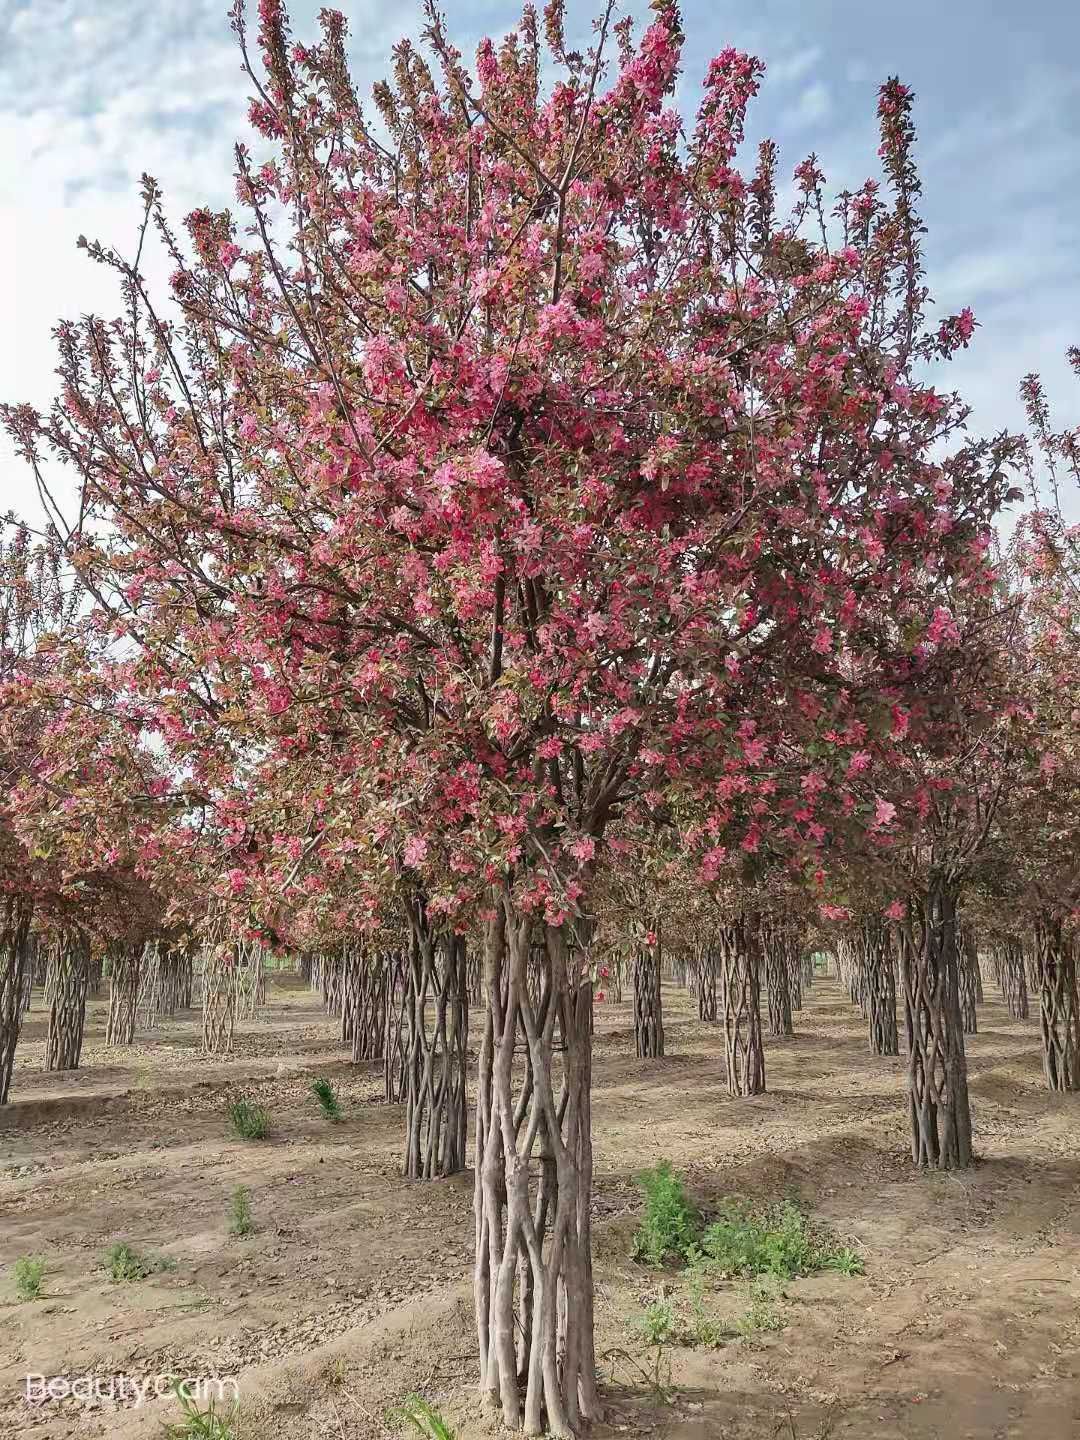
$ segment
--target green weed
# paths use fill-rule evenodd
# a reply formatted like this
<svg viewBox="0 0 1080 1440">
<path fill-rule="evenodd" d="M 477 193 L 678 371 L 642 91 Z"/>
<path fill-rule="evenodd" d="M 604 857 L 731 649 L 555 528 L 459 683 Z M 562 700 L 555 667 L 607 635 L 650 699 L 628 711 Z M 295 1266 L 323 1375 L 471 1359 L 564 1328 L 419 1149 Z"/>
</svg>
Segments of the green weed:
<svg viewBox="0 0 1080 1440">
<path fill-rule="evenodd" d="M 724 1276 L 760 1275 L 767 1274 L 787 1279 L 831 1269 L 850 1275 L 861 1274 L 863 1269 L 861 1258 L 850 1248 L 837 1246 L 826 1233 L 815 1227 L 795 1203 L 787 1201 L 756 1214 L 743 1201 L 728 1199 L 723 1204 L 720 1217 L 707 1226 L 701 1238 L 703 1256 Z"/>
<path fill-rule="evenodd" d="M 41 1297 L 46 1264 L 42 1257 L 25 1256 L 17 1259 L 13 1269 L 13 1273 L 16 1292 L 20 1301 L 31 1301 Z"/>
<path fill-rule="evenodd" d="M 658 1299 L 647 1306 L 638 1323 L 646 1341 L 651 1346 L 664 1346 L 676 1339 L 676 1321 L 673 1307 L 670 1301 L 665 1299 Z"/>
<path fill-rule="evenodd" d="M 238 1186 L 232 1193 L 229 1209 L 229 1233 L 236 1237 L 243 1237 L 253 1232 L 255 1228 L 250 1206 L 249 1192 L 244 1186 Z"/>
<path fill-rule="evenodd" d="M 670 1161 L 662 1161 L 655 1168 L 643 1172 L 638 1178 L 638 1183 L 645 1195 L 645 1213 L 633 1244 L 633 1257 L 656 1267 L 671 1259 L 683 1260 L 688 1250 L 699 1238 L 701 1230 L 701 1216 L 686 1194 L 682 1180 L 675 1174 Z"/>
<path fill-rule="evenodd" d="M 176 1269 L 176 1262 L 171 1257 L 143 1255 L 135 1251 L 129 1243 L 121 1241 L 113 1244 L 105 1254 L 103 1263 L 113 1282 L 133 1282 L 142 1280 L 153 1274 Z"/>
</svg>

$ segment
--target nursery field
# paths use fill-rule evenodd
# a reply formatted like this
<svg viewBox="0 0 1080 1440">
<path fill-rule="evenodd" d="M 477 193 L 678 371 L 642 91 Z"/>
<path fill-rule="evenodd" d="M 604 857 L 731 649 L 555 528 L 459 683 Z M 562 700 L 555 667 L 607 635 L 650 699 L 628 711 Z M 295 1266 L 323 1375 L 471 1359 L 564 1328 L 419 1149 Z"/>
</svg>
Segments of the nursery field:
<svg viewBox="0 0 1080 1440">
<path fill-rule="evenodd" d="M 904 1060 L 870 1055 L 859 1014 L 835 980 L 817 980 L 788 1038 L 766 1042 L 768 1094 L 729 1098 L 716 1027 L 699 1022 L 687 993 L 665 983 L 667 1058 L 635 1060 L 631 1003 L 597 1005 L 593 1087 L 596 1338 L 606 1414 L 596 1439 L 639 1434 L 674 1440 L 821 1440 L 839 1436 L 899 1440 L 1071 1440 L 1080 1433 L 1080 1117 L 1076 1095 L 1046 1092 L 1036 1024 L 1011 1020 L 996 998 L 979 1007 L 979 1033 L 966 1039 L 979 1164 L 963 1173 L 918 1173 L 910 1163 Z M 400 1179 L 402 1107 L 384 1105 L 381 1065 L 349 1065 L 320 997 L 291 975 L 274 979 L 258 1020 L 239 1023 L 232 1058 L 202 1055 L 197 1013 L 166 1022 L 121 1050 L 103 1046 L 104 1002 L 91 1000 L 81 1071 L 43 1072 L 44 1014 L 37 994 L 20 1043 L 11 1103 L 0 1113 L 0 1434 L 45 1437 L 159 1436 L 181 1415 L 175 1397 L 25 1400 L 26 1377 L 215 1376 L 236 1380 L 243 1440 L 370 1440 L 403 1433 L 393 1409 L 415 1393 L 434 1403 L 461 1440 L 499 1433 L 478 1406 L 472 1292 L 472 1172 L 425 1184 Z M 849 1262 L 802 1277 L 724 1278 L 703 1267 L 650 1266 L 633 1256 L 644 1204 L 638 1176 L 667 1159 L 705 1222 L 741 1195 L 747 1212 L 804 1216 Z M 244 1141 L 229 1124 L 227 1103 L 241 1093 L 270 1114 L 267 1137 Z M 18 1259 L 42 1257 L 39 1299 L 18 1301 L 11 1275 Z M 342 1118 L 327 1120 L 310 1088 L 317 1077 L 331 1081 Z M 108 1268 L 105 1255 L 119 1243 L 130 1245 L 134 1266 Z M 236 1187 L 246 1190 L 248 1220 L 236 1226 Z"/>
</svg>

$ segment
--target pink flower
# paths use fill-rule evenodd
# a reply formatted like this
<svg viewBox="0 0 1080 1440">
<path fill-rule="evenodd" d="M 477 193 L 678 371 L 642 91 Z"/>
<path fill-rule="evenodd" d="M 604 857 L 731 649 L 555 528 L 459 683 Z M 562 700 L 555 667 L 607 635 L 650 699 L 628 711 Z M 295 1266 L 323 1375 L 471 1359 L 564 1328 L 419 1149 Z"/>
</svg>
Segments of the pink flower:
<svg viewBox="0 0 1080 1440">
<path fill-rule="evenodd" d="M 821 625 L 815 631 L 812 646 L 813 652 L 823 655 L 829 654 L 832 649 L 832 632 L 827 626 Z"/>
<path fill-rule="evenodd" d="M 884 913 L 887 918 L 898 921 L 903 919 L 905 915 L 905 905 L 899 900 L 895 900 L 886 907 Z"/>
<path fill-rule="evenodd" d="M 896 805 L 877 796 L 875 814 L 871 828 L 877 828 L 891 823 L 896 815 Z"/>
<path fill-rule="evenodd" d="M 227 273 L 240 258 L 241 250 L 232 242 L 227 242 L 220 247 L 218 254 L 219 262 Z"/>
<path fill-rule="evenodd" d="M 406 841 L 403 850 L 403 857 L 407 865 L 417 867 L 422 864 L 428 853 L 428 842 L 421 837 L 412 836 Z"/>
<path fill-rule="evenodd" d="M 596 849 L 593 837 L 585 836 L 572 843 L 570 847 L 570 853 L 581 862 L 586 862 L 594 858 Z"/>
</svg>

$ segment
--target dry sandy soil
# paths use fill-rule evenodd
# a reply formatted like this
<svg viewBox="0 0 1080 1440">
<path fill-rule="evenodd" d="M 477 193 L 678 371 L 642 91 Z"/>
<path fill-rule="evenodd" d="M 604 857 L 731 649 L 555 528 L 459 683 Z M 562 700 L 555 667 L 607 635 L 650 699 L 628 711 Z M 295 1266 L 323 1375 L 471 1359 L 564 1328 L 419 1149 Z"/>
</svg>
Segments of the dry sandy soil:
<svg viewBox="0 0 1080 1440">
<path fill-rule="evenodd" d="M 907 1160 L 903 1061 L 870 1057 L 859 1018 L 833 981 L 817 981 L 791 1039 L 768 1043 L 766 1096 L 734 1102 L 725 1094 L 716 1031 L 695 1021 L 684 994 L 666 988 L 668 1059 L 649 1063 L 633 1059 L 629 1006 L 598 1006 L 594 1112 L 597 1321 L 607 1415 L 593 1439 L 644 1435 L 671 1440 L 799 1440 L 872 1436 L 879 1440 L 1073 1440 L 1080 1435 L 1080 1097 L 1052 1097 L 1043 1089 L 1035 1024 L 1011 1022 L 998 1002 L 980 1008 L 980 1033 L 968 1042 L 979 1165 L 961 1176 L 916 1175 Z M 179 1411 L 170 1397 L 133 1409 L 68 1401 L 29 1408 L 23 1399 L 24 1375 L 215 1374 L 239 1378 L 243 1440 L 374 1440 L 399 1433 L 386 1413 L 412 1391 L 429 1396 L 468 1440 L 498 1433 L 474 1400 L 475 1345 L 470 1307 L 471 1174 L 424 1187 L 397 1176 L 400 1108 L 382 1105 L 380 1067 L 347 1065 L 317 998 L 289 978 L 273 986 L 263 1017 L 240 1028 L 234 1057 L 223 1064 L 200 1057 L 195 1016 L 164 1025 L 123 1052 L 103 1048 L 103 1004 L 93 1003 L 81 1072 L 42 1074 L 43 1018 L 37 997 L 20 1049 L 11 1105 L 0 1114 L 0 1436 L 159 1438 Z M 790 1282 L 776 1308 L 785 1325 L 709 1349 L 672 1346 L 657 1357 L 639 1329 L 643 1307 L 665 1290 L 681 1308 L 685 1282 L 645 1270 L 628 1258 L 641 1200 L 633 1177 L 664 1156 L 676 1163 L 705 1210 L 733 1191 L 763 1201 L 791 1194 L 865 1255 L 865 1276 L 822 1275 Z M 103 1250 L 119 1238 L 175 1261 L 175 1267 L 134 1284 L 114 1284 L 100 1266 Z M 224 1115 L 226 1097 L 240 1087 L 273 1109 L 273 1137 L 257 1144 L 233 1138 Z M 29 1252 L 47 1257 L 44 1299 L 17 1304 L 9 1267 Z M 229 1238 L 225 1212 L 236 1185 L 248 1186 L 258 1230 L 246 1239 Z M 313 1075 L 331 1077 L 346 1109 L 343 1124 L 327 1125 L 308 1092 Z M 728 1285 L 707 1298 L 717 1315 L 746 1312 L 745 1288 Z"/>
</svg>

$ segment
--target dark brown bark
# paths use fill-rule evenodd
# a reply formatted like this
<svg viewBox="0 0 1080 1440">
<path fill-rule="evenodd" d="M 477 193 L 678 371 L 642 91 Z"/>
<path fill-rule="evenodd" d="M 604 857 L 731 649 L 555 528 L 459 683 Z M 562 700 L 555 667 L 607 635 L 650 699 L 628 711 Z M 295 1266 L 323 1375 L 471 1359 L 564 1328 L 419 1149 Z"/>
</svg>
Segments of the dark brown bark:
<svg viewBox="0 0 1080 1440">
<path fill-rule="evenodd" d="M 47 989 L 50 1006 L 44 1068 L 49 1071 L 78 1069 L 83 1040 L 90 967 L 89 941 L 79 931 L 64 931 L 50 946 Z"/>
<path fill-rule="evenodd" d="M 555 930 L 516 908 L 509 894 L 497 895 L 495 917 L 486 924 L 484 1034 L 479 1058 L 474 1206 L 476 1225 L 475 1293 L 482 1392 L 500 1410 L 504 1425 L 529 1436 L 573 1437 L 601 1413 L 596 1384 L 589 1200 L 592 1179 L 590 981 L 575 949 L 585 938 L 564 927 Z M 547 962 L 539 990 L 527 984 L 528 958 L 536 928 L 544 938 Z"/>
<path fill-rule="evenodd" d="M 917 1165 L 942 1169 L 965 1168 L 973 1161 L 971 1122 L 959 997 L 955 891 L 944 877 L 933 877 L 925 896 L 911 906 L 912 919 L 898 927 L 909 1052 L 908 1086 L 912 1157 Z"/>
<path fill-rule="evenodd" d="M 754 935 L 754 928 L 744 917 L 720 930 L 721 994 L 725 1040 L 725 1055 L 728 1088 L 731 1096 L 742 1097 L 765 1092 L 765 1072 L 760 1010 L 759 954 Z"/>
<path fill-rule="evenodd" d="M 142 945 L 116 945 L 110 951 L 110 991 L 105 1040 L 107 1045 L 130 1045 L 134 1040 L 141 965 Z"/>
<path fill-rule="evenodd" d="M 1034 948 L 1039 979 L 1040 1020 L 1044 1057 L 1044 1071 L 1048 1087 L 1053 1091 L 1075 1091 L 1080 1089 L 1080 996 L 1078 986 L 1075 943 L 1063 935 L 1061 915 L 1047 912 L 1039 917 L 1035 927 Z"/>
<path fill-rule="evenodd" d="M 642 1058 L 659 1058 L 664 1056 L 664 1036 L 661 989 L 661 950 L 659 944 L 653 947 L 643 946 L 638 949 L 634 962 L 634 1015 L 636 1054 Z"/>
<path fill-rule="evenodd" d="M 0 1105 L 7 1103 L 15 1053 L 20 1031 L 25 1002 L 27 976 L 32 974 L 32 951 L 30 939 L 31 908 L 28 903 L 10 897 L 0 903 Z"/>
</svg>

